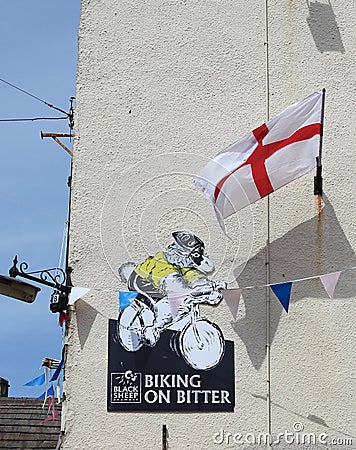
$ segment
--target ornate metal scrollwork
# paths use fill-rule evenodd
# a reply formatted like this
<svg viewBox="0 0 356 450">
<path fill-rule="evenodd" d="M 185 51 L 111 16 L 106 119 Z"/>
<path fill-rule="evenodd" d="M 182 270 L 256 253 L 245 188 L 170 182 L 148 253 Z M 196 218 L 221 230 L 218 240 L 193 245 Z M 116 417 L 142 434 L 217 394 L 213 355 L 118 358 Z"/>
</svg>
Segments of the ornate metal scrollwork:
<svg viewBox="0 0 356 450">
<path fill-rule="evenodd" d="M 47 281 L 49 277 L 53 282 L 58 284 L 61 285 L 65 284 L 66 280 L 66 275 L 64 271 L 60 268 L 53 268 L 49 269 L 46 269 L 41 271 L 35 272 L 28 272 L 28 274 L 34 274 L 39 273 L 40 279 L 44 281 Z M 54 275 L 51 274 L 51 271 L 56 271 L 56 274 Z"/>
<path fill-rule="evenodd" d="M 48 286 L 53 287 L 64 293 L 70 292 L 70 286 L 67 286 L 67 275 L 62 268 L 55 268 L 45 269 L 37 271 L 27 272 L 29 265 L 25 262 L 20 263 L 19 268 L 17 266 L 18 260 L 16 255 L 13 261 L 13 265 L 9 271 L 10 276 L 13 277 L 19 276 Z M 33 275 L 39 275 L 37 277 Z"/>
<path fill-rule="evenodd" d="M 22 262 L 21 264 L 20 262 L 20 266 L 19 270 L 21 273 L 25 273 L 25 272 L 28 268 L 28 264 L 26 262 Z M 14 262 L 15 265 L 15 259 L 17 264 L 17 257 L 15 257 Z"/>
</svg>

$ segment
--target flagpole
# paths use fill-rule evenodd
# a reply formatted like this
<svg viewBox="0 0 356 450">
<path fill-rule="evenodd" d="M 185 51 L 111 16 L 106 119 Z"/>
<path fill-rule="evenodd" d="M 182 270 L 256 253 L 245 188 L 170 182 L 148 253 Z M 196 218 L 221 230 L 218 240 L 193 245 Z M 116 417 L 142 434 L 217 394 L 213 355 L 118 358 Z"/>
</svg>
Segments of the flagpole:
<svg viewBox="0 0 356 450">
<path fill-rule="evenodd" d="M 323 180 L 322 177 L 322 148 L 323 136 L 324 120 L 325 100 L 326 90 L 327 89 L 323 88 L 322 93 L 321 119 L 321 128 L 319 146 L 319 154 L 317 158 L 316 156 L 317 166 L 316 171 L 316 175 L 314 178 L 314 195 L 322 195 Z"/>
<path fill-rule="evenodd" d="M 267 421 L 267 434 L 271 437 L 271 399 L 270 360 L 271 362 L 270 353 L 270 290 L 269 286 L 266 286 L 266 389 Z M 270 106 L 269 102 L 270 98 L 269 83 L 269 41 L 268 18 L 268 0 L 265 0 L 265 55 L 266 77 L 266 122 L 269 122 Z M 270 285 L 270 198 L 268 194 L 267 199 L 267 231 L 266 254 L 266 284 Z M 271 444 L 270 440 L 268 440 L 269 447 Z"/>
</svg>

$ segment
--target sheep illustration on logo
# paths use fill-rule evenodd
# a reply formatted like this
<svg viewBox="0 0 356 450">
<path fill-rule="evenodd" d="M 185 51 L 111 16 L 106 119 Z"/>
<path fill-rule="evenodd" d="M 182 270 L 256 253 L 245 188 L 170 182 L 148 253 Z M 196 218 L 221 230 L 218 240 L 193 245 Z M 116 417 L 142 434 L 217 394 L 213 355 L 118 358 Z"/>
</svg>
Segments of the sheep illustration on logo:
<svg viewBox="0 0 356 450">
<path fill-rule="evenodd" d="M 128 262 L 120 266 L 119 273 L 123 282 L 127 283 L 128 289 L 138 293 L 130 305 L 120 311 L 118 321 L 118 340 L 127 351 L 134 352 L 138 350 L 143 346 L 155 346 L 163 332 L 167 329 L 174 330 L 175 333 L 171 340 L 171 348 L 192 367 L 199 370 L 208 370 L 218 365 L 224 354 L 224 338 L 220 329 L 215 323 L 199 316 L 199 304 L 218 305 L 222 299 L 221 291 L 226 289 L 227 283 L 223 281 L 210 281 L 207 276 L 215 270 L 214 264 L 205 251 L 205 245 L 198 237 L 187 231 L 178 231 L 172 233 L 174 240 L 167 248 L 139 264 Z M 172 304 L 178 305 L 175 317 L 172 313 Z"/>
</svg>

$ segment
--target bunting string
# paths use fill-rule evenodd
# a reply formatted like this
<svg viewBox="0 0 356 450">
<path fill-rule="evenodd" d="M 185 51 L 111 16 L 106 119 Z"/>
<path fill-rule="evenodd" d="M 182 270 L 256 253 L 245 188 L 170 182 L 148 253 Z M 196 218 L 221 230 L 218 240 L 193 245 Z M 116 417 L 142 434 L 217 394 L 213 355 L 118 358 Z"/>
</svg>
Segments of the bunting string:
<svg viewBox="0 0 356 450">
<path fill-rule="evenodd" d="M 242 287 L 236 287 L 230 289 L 243 289 L 244 290 L 249 289 L 253 289 L 265 287 L 269 287 L 276 284 L 291 282 L 293 283 L 315 279 L 332 274 L 337 273 L 341 274 L 345 272 L 355 270 L 356 266 L 350 267 L 339 271 L 335 271 L 318 275 L 315 275 L 303 278 L 296 279 L 277 282 L 272 283 L 268 284 L 254 285 Z M 72 292 L 74 289 L 77 294 L 76 290 L 84 292 L 79 298 L 76 294 L 74 301 L 70 304 L 73 304 L 86 293 L 90 291 L 111 292 L 117 292 L 117 288 L 113 287 L 112 288 L 104 287 L 81 288 L 73 287 Z"/>
<path fill-rule="evenodd" d="M 293 283 L 315 279 L 319 278 L 336 273 L 340 273 L 340 274 L 345 272 L 355 270 L 356 266 L 355 267 L 347 268 L 340 271 L 336 271 L 324 274 L 311 276 L 308 277 L 291 280 L 289 280 L 278 282 L 268 284 L 256 285 L 241 287 L 240 289 L 246 290 L 247 289 L 253 289 L 265 287 L 270 287 L 277 284 L 292 283 Z"/>
<path fill-rule="evenodd" d="M 232 289 L 228 289 L 222 292 L 222 294 L 229 309 L 235 320 L 236 320 L 239 303 L 241 295 L 243 290 L 265 287 L 270 287 L 282 305 L 285 311 L 288 313 L 292 287 L 294 283 L 314 279 L 319 279 L 328 295 L 332 300 L 335 288 L 341 274 L 342 273 L 356 269 L 356 267 L 352 267 L 346 269 L 325 274 L 318 275 L 292 280 L 275 283 L 263 284 L 265 285 L 250 286 Z"/>
<path fill-rule="evenodd" d="M 257 288 L 270 287 L 273 292 L 281 303 L 286 312 L 288 312 L 292 287 L 294 283 L 316 279 L 320 279 L 323 286 L 329 297 L 333 298 L 335 288 L 341 274 L 350 271 L 355 270 L 356 266 L 338 271 L 317 275 L 285 281 L 265 284 L 231 288 L 221 291 L 229 310 L 236 321 L 240 298 L 244 290 L 257 289 Z M 74 287 L 70 302 L 70 306 L 74 305 L 76 301 L 90 291 L 117 291 L 113 287 L 112 289 L 103 287 L 87 288 Z M 119 310 L 123 309 L 131 304 L 132 300 L 136 297 L 137 293 L 131 291 L 127 292 L 119 291 Z M 168 297 L 173 318 L 177 314 L 177 310 L 182 302 L 182 292 L 175 295 L 171 293 Z M 106 316 L 98 311 L 99 315 Z"/>
</svg>

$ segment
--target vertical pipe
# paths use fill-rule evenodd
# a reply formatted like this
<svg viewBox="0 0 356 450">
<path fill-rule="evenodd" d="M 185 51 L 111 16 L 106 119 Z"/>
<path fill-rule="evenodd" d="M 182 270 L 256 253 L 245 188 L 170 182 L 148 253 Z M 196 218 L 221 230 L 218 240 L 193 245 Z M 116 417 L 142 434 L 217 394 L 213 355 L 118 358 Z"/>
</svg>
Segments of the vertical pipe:
<svg viewBox="0 0 356 450">
<path fill-rule="evenodd" d="M 266 383 L 267 417 L 267 434 L 271 436 L 271 359 L 270 318 L 270 275 L 270 199 L 268 195 L 267 200 L 267 231 L 266 254 L 266 319 Z"/>
<path fill-rule="evenodd" d="M 69 266 L 69 250 L 70 228 L 71 213 L 72 191 L 72 186 L 73 164 L 73 157 L 71 157 L 70 174 L 68 178 L 68 182 L 67 182 L 69 190 L 68 206 L 67 227 L 66 253 L 65 262 L 65 269 L 67 276 L 67 285 L 72 286 L 71 282 L 70 277 L 71 270 Z M 68 278 L 68 274 L 69 276 L 69 281 Z"/>
<path fill-rule="evenodd" d="M 66 252 L 65 266 L 65 270 L 68 276 L 71 272 L 71 268 L 69 266 L 69 250 L 70 228 L 71 211 L 72 193 L 72 187 L 73 165 L 73 147 L 70 157 L 71 155 L 70 175 L 68 179 L 69 194 L 68 207 L 67 233 Z M 72 132 L 74 125 L 74 113 L 73 102 L 76 97 L 70 97 L 70 110 L 68 115 L 69 119 L 69 125 L 70 131 L 69 136 L 72 137 Z M 72 286 L 71 280 L 69 280 L 70 286 Z M 74 143 L 73 146 L 74 148 Z M 68 282 L 68 277 L 67 280 Z"/>
<path fill-rule="evenodd" d="M 271 392 L 270 365 L 271 361 L 270 354 L 270 288 L 268 285 L 266 288 L 266 401 L 267 409 L 266 413 L 267 421 L 267 434 L 271 436 Z M 269 40 L 268 17 L 268 0 L 265 0 L 265 57 L 266 79 L 266 122 L 269 122 L 270 108 L 269 100 L 270 102 L 269 77 Z M 267 230 L 266 253 L 266 284 L 270 285 L 270 199 L 267 195 Z"/>
<path fill-rule="evenodd" d="M 67 225 L 67 231 L 66 250 L 65 261 L 66 283 L 67 286 L 72 286 L 71 275 L 72 270 L 69 264 L 69 254 L 71 215 L 72 198 L 73 166 L 73 156 L 72 154 L 70 165 L 70 175 L 67 182 L 69 190 L 68 206 Z M 63 393 L 64 407 L 62 408 L 61 421 L 61 433 L 65 434 L 64 433 L 66 425 L 66 410 L 67 410 L 65 393 L 64 388 L 64 383 L 66 379 L 66 368 L 68 345 L 67 341 L 69 330 L 67 323 L 65 321 L 64 328 L 65 326 L 64 337 L 64 344 L 62 350 L 62 358 L 64 362 L 63 371 Z M 72 99 L 71 97 L 70 120 L 70 135 L 74 126 L 73 119 L 73 110 Z M 60 446 L 62 444 L 58 441 Z M 74 142 L 73 145 L 74 148 Z"/>
</svg>

